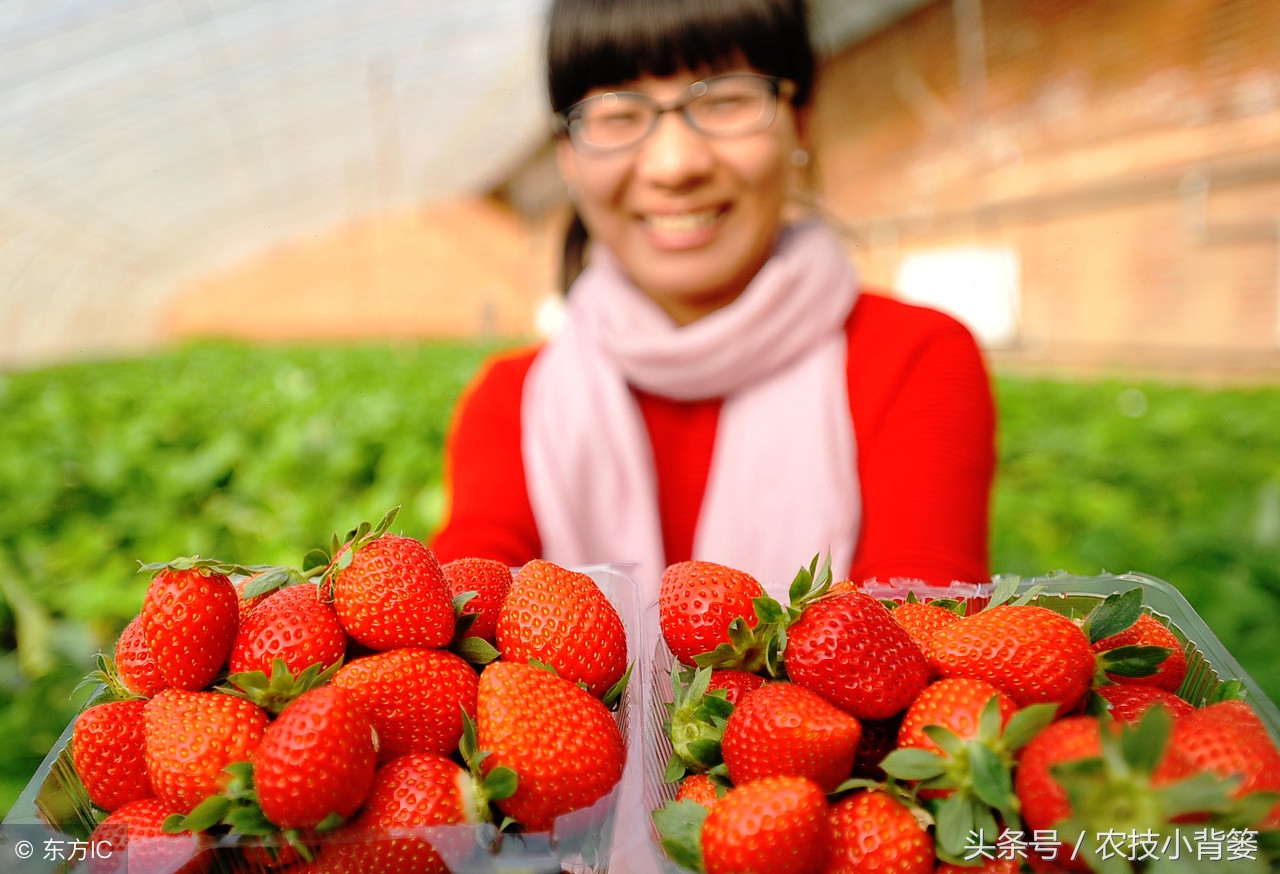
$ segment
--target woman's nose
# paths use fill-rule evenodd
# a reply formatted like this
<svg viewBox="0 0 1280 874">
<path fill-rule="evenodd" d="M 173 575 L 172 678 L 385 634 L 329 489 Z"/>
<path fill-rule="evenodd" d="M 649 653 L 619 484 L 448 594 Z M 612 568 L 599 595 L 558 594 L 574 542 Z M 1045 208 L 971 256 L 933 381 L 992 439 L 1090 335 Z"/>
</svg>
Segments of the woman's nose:
<svg viewBox="0 0 1280 874">
<path fill-rule="evenodd" d="M 710 173 L 714 165 L 714 153 L 710 143 L 689 125 L 680 112 L 666 112 L 659 118 L 657 128 L 642 145 L 637 157 L 637 171 L 646 181 L 665 188 L 682 189 L 698 183 Z"/>
</svg>

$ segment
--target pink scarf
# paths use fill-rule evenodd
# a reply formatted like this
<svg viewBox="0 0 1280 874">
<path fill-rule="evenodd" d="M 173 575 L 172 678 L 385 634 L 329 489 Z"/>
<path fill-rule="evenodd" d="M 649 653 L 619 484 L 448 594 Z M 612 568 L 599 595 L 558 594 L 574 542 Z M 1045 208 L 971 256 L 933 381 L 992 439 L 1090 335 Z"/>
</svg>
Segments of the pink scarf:
<svg viewBox="0 0 1280 874">
<path fill-rule="evenodd" d="M 643 606 L 655 601 L 665 560 L 657 508 L 655 474 L 645 426 L 628 385 L 678 400 L 724 397 L 708 481 L 694 538 L 693 556 L 751 572 L 776 597 L 783 598 L 796 571 L 818 554 L 830 553 L 837 576 L 851 565 L 861 505 L 847 390 L 845 320 L 858 294 L 858 278 L 838 239 L 822 224 L 812 220 L 783 230 L 775 253 L 734 303 L 681 328 L 627 279 L 612 255 L 600 245 L 571 292 L 565 325 L 536 357 L 526 382 L 522 410 L 522 448 L 530 497 L 546 559 L 569 567 L 610 562 L 633 564 Z"/>
</svg>

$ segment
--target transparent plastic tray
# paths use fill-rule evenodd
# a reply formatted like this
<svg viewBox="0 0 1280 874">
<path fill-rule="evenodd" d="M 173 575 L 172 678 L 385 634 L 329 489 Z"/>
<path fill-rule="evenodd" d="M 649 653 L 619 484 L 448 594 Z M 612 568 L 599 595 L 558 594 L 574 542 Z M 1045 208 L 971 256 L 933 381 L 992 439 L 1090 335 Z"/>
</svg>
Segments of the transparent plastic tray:
<svg viewBox="0 0 1280 874">
<path fill-rule="evenodd" d="M 1043 589 L 1036 602 L 1067 615 L 1083 617 L 1106 596 L 1139 587 L 1143 590 L 1143 603 L 1156 618 L 1167 624 L 1184 643 L 1188 666 L 1187 674 L 1177 694 L 1197 706 L 1203 705 L 1224 680 L 1240 680 L 1249 701 L 1280 744 L 1280 711 L 1223 645 L 1182 594 L 1171 583 L 1140 572 L 1086 577 L 1062 574 L 1021 580 L 1020 592 L 1037 585 Z M 664 781 L 663 774 L 673 748 L 662 727 L 667 705 L 672 699 L 670 676 L 675 659 L 660 637 L 654 645 L 650 669 L 645 724 L 643 787 L 645 810 L 653 811 L 675 796 L 676 785 Z M 981 601 L 990 595 L 993 584 L 957 584 L 947 587 L 900 581 L 890 583 L 863 585 L 862 589 L 880 600 L 902 601 L 912 593 L 922 600 L 949 598 Z M 663 874 L 688 874 L 687 870 L 669 861 L 658 844 L 657 836 L 650 823 L 651 849 Z M 648 607 L 645 617 L 646 627 L 658 627 L 657 604 Z"/>
<path fill-rule="evenodd" d="M 422 831 L 455 874 L 477 874 L 509 871 L 584 874 L 608 871 L 618 813 L 627 782 L 626 775 L 616 788 L 593 805 L 558 818 L 551 832 L 500 835 L 494 825 L 432 827 Z M 8 874 L 42 874 L 93 870 L 92 849 L 85 844 L 94 827 L 106 815 L 91 803 L 72 766 L 69 745 L 73 725 L 68 725 L 0 826 L 0 870 Z M 635 582 L 615 564 L 574 568 L 590 575 L 620 614 L 627 636 L 629 661 L 636 666 L 615 715 L 628 750 L 628 762 L 640 759 L 643 700 L 638 591 Z M 248 865 L 242 857 L 245 840 L 220 837 L 213 840 L 213 874 L 266 874 L 273 869 Z"/>
</svg>

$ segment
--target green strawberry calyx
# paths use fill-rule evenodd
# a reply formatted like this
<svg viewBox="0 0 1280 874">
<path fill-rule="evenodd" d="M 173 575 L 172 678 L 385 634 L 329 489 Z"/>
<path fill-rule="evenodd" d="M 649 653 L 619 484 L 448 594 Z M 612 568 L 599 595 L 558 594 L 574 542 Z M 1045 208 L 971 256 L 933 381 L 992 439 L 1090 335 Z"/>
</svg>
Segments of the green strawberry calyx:
<svg viewBox="0 0 1280 874">
<path fill-rule="evenodd" d="M 783 656 L 788 628 L 798 620 L 806 607 L 829 593 L 833 581 L 829 553 L 825 559 L 816 555 L 807 567 L 801 567 L 789 586 L 788 606 L 784 608 L 777 600 L 766 595 L 752 600 L 756 622 L 753 627 L 742 617 L 734 618 L 727 628 L 729 640 L 709 652 L 694 657 L 696 667 L 739 669 L 777 679 L 786 678 Z"/>
<path fill-rule="evenodd" d="M 270 676 L 261 671 L 248 671 L 228 674 L 225 683 L 217 685 L 216 691 L 251 701 L 274 716 L 278 716 L 288 704 L 307 691 L 327 684 L 342 666 L 343 660 L 339 659 L 327 667 L 318 663 L 310 665 L 295 675 L 288 667 L 282 658 L 274 658 Z"/>
<path fill-rule="evenodd" d="M 471 776 L 467 792 L 474 822 L 493 822 L 496 818 L 494 814 L 494 803 L 511 797 L 518 788 L 518 774 L 512 769 L 502 765 L 490 768 L 486 774 L 482 763 L 492 753 L 479 749 L 477 729 L 474 719 L 464 709 L 462 713 L 463 733 L 458 746 L 459 753 Z M 504 831 L 517 823 L 505 816 L 499 823 L 499 830 Z"/>
<path fill-rule="evenodd" d="M 662 807 L 652 812 L 652 820 L 659 837 L 660 844 L 669 859 L 684 869 L 700 874 L 705 871 L 701 845 L 702 826 L 709 811 L 707 807 L 692 800 L 666 800 Z"/>
<path fill-rule="evenodd" d="M 942 790 L 942 796 L 921 800 L 936 822 L 938 855 L 949 861 L 961 861 L 972 833 L 999 834 L 999 821 L 1014 829 L 1020 820 L 1018 799 L 1014 791 L 1012 776 L 1016 752 L 1054 719 L 1056 704 L 1036 704 L 1017 710 L 1002 729 L 999 697 L 993 694 L 981 711 L 977 733 L 972 739 L 963 739 L 949 729 L 936 725 L 925 725 L 924 732 L 942 752 L 917 748 L 900 748 L 889 753 L 881 762 L 881 767 L 890 778 L 914 785 L 917 796 L 923 790 Z"/>
<path fill-rule="evenodd" d="M 671 741 L 673 750 L 663 774 L 666 782 L 676 782 L 689 773 L 727 774 L 721 752 L 721 740 L 727 720 L 734 708 L 724 689 L 708 690 L 712 672 L 711 667 L 673 671 L 671 676 L 673 700 L 667 704 L 668 714 L 664 719 L 664 729 Z"/>
<path fill-rule="evenodd" d="M 1156 786 L 1150 777 L 1164 757 L 1174 718 L 1160 705 L 1149 708 L 1136 725 L 1120 725 L 1104 721 L 1100 735 L 1102 754 L 1058 763 L 1049 770 L 1067 794 L 1073 814 L 1055 827 L 1062 841 L 1080 844 L 1080 854 L 1093 870 L 1125 874 L 1138 870 L 1121 856 L 1115 861 L 1105 857 L 1092 835 L 1115 832 L 1148 835 L 1159 844 L 1175 845 L 1189 820 L 1195 822 L 1195 828 L 1254 830 L 1279 798 L 1275 793 L 1256 793 L 1240 798 L 1232 798 L 1240 778 L 1225 778 L 1203 771 L 1171 784 Z M 1241 871 L 1269 871 L 1276 860 L 1275 849 L 1259 845 L 1259 868 L 1241 865 Z"/>
<path fill-rule="evenodd" d="M 386 512 L 376 525 L 364 520 L 342 538 L 335 532 L 327 550 L 320 547 L 308 551 L 303 558 L 303 575 L 309 579 L 317 576 L 322 584 L 350 565 L 356 552 L 388 532 L 400 509 L 399 504 Z"/>
</svg>

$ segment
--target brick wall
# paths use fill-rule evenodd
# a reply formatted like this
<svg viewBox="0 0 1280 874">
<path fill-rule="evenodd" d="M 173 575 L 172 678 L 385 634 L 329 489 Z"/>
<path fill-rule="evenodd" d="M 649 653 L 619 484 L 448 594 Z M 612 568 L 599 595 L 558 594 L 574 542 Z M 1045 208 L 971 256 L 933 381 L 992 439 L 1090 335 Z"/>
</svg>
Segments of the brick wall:
<svg viewBox="0 0 1280 874">
<path fill-rule="evenodd" d="M 992 354 L 1002 362 L 1064 366 L 1140 366 L 1223 371 L 1280 368 L 1280 3 L 1264 0 L 958 0 L 934 3 L 827 63 L 814 114 L 817 163 L 825 204 L 854 234 L 856 256 L 871 281 L 892 286 L 905 259 L 916 253 L 971 246 L 1009 248 L 1019 263 L 1020 324 L 1013 344 Z"/>
</svg>

